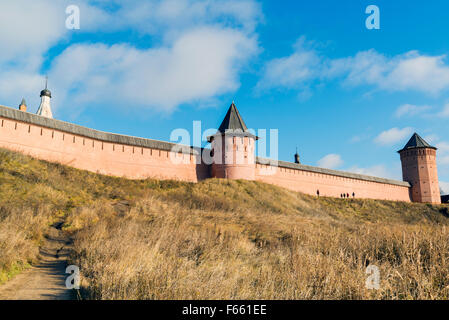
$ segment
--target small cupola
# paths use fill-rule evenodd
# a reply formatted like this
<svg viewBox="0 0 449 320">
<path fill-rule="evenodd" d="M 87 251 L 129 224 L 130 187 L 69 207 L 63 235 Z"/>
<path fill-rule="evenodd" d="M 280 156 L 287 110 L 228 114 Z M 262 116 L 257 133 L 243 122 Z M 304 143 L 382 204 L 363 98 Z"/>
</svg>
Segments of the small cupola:
<svg viewBox="0 0 449 320">
<path fill-rule="evenodd" d="M 298 153 L 298 148 L 296 148 L 296 152 L 294 156 L 294 161 L 296 164 L 300 164 L 300 157 Z"/>
<path fill-rule="evenodd" d="M 45 89 L 42 90 L 40 94 L 41 100 L 41 102 L 37 112 L 37 115 L 43 116 L 49 118 L 53 118 L 53 114 L 52 113 L 50 99 L 51 101 L 51 93 L 47 86 L 48 84 L 48 76 L 46 79 Z"/>
<path fill-rule="evenodd" d="M 23 98 L 19 106 L 19 110 L 25 112 L 27 111 L 27 107 L 25 99 Z"/>
</svg>

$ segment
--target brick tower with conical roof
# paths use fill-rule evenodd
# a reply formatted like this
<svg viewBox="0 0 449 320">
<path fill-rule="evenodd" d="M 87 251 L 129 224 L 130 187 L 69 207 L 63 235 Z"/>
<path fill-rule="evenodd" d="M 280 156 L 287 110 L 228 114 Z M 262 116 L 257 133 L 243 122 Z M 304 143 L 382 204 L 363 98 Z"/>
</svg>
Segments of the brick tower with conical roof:
<svg viewBox="0 0 449 320">
<path fill-rule="evenodd" d="M 258 138 L 249 131 L 233 101 L 230 107 L 216 134 L 208 138 L 211 145 L 213 161 L 212 166 L 212 176 L 217 178 L 238 179 L 255 180 L 255 142 Z"/>
<path fill-rule="evenodd" d="M 430 203 L 438 204 L 441 203 L 441 198 L 439 188 L 436 159 L 436 148 L 430 145 L 421 137 L 415 132 L 404 148 L 398 151 L 399 152 L 402 165 L 403 180 L 408 182 L 412 185 L 410 195 L 413 202 Z"/>
</svg>

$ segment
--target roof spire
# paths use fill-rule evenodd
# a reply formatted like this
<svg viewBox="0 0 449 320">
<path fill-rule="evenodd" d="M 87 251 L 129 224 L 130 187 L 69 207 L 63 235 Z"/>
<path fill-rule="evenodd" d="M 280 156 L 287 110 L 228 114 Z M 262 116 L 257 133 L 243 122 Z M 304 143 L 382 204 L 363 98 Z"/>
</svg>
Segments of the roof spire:
<svg viewBox="0 0 449 320">
<path fill-rule="evenodd" d="M 22 100 L 19 106 L 19 110 L 21 111 L 25 111 L 25 112 L 27 111 L 27 107 L 26 103 L 25 98 L 22 98 Z"/>
<path fill-rule="evenodd" d="M 296 164 L 300 164 L 300 157 L 298 153 L 298 147 L 296 147 L 296 152 L 294 156 L 294 159 Z"/>
<path fill-rule="evenodd" d="M 420 136 L 415 132 L 407 143 L 404 147 L 404 148 L 398 151 L 399 152 L 400 152 L 407 149 L 424 148 L 431 148 L 436 150 L 437 148 L 434 147 L 429 144 Z"/>
<path fill-rule="evenodd" d="M 228 130 L 241 130 L 241 132 L 246 132 L 248 131 L 247 127 L 235 105 L 234 101 L 233 101 L 227 112 L 227 113 L 220 126 L 218 130 L 219 132 L 224 133 Z"/>
<path fill-rule="evenodd" d="M 40 97 L 44 96 L 48 96 L 46 97 L 52 98 L 50 90 L 48 90 L 48 76 L 46 76 L 45 87 L 45 89 L 41 91 L 40 96 Z"/>
<path fill-rule="evenodd" d="M 239 112 L 233 100 L 218 130 L 217 134 L 235 134 L 254 137 L 257 141 L 258 138 L 251 133 L 248 129 Z M 214 137 L 212 136 L 207 139 L 209 140 Z"/>
<path fill-rule="evenodd" d="M 41 101 L 40 105 L 36 114 L 42 116 L 49 118 L 53 118 L 50 101 L 52 97 L 51 94 L 50 90 L 48 90 L 48 76 L 46 76 L 45 90 L 44 88 L 40 93 Z"/>
</svg>

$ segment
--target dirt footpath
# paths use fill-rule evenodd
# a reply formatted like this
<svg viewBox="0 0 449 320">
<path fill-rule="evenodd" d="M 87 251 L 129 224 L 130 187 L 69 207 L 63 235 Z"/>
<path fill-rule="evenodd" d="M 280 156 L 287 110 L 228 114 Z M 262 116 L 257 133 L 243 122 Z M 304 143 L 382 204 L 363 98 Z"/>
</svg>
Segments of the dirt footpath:
<svg viewBox="0 0 449 320">
<path fill-rule="evenodd" d="M 18 275 L 0 287 L 0 300 L 68 300 L 76 298 L 71 290 L 65 288 L 65 281 L 69 274 L 65 274 L 66 262 L 69 253 L 70 243 L 69 239 L 65 237 L 60 229 L 62 222 L 51 228 L 46 240 L 43 246 L 40 250 L 40 263 Z"/>
</svg>

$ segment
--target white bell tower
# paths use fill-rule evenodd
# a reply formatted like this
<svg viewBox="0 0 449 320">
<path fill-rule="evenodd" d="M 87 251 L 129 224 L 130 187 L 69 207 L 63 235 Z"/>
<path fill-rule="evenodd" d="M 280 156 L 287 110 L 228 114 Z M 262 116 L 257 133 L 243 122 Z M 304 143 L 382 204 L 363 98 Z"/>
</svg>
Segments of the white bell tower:
<svg viewBox="0 0 449 320">
<path fill-rule="evenodd" d="M 40 95 L 41 99 L 41 102 L 37 112 L 37 115 L 43 116 L 49 118 L 53 118 L 50 101 L 51 97 L 51 93 L 47 88 L 48 81 L 48 77 L 47 76 L 46 81 L 45 89 L 41 91 Z"/>
</svg>

